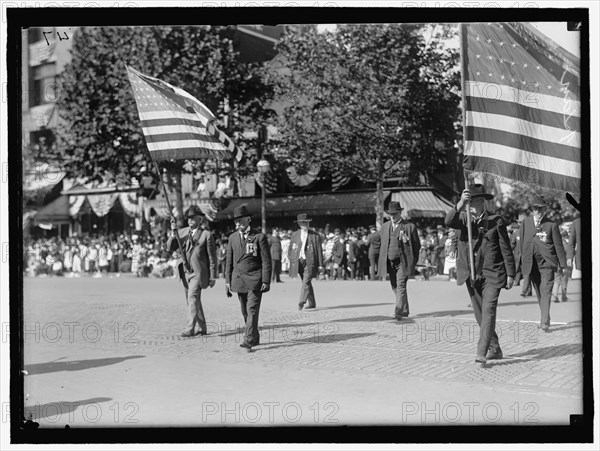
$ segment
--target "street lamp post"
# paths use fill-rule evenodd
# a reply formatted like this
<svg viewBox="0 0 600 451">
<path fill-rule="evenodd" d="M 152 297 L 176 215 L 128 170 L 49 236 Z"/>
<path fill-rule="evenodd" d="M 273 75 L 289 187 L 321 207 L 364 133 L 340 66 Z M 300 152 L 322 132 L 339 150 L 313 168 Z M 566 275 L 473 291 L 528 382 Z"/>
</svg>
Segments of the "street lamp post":
<svg viewBox="0 0 600 451">
<path fill-rule="evenodd" d="M 261 184 L 261 211 L 262 229 L 262 233 L 266 235 L 266 175 L 270 169 L 270 164 L 266 159 L 261 159 L 257 164 L 257 168 L 260 174 Z"/>
</svg>

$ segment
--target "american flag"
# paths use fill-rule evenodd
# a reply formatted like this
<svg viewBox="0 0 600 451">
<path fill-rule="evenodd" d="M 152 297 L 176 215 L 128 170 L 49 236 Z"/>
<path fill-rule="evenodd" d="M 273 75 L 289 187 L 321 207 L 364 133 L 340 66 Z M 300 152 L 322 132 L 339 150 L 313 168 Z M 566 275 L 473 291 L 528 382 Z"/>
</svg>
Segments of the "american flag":
<svg viewBox="0 0 600 451">
<path fill-rule="evenodd" d="M 214 125 L 215 117 L 207 107 L 188 93 L 161 80 L 142 74 L 127 65 L 127 71 L 137 105 L 143 131 L 151 157 L 156 161 L 175 159 L 191 159 L 208 158 L 225 159 L 234 158 L 239 162 L 243 155 L 240 149 L 223 133 Z"/>
<path fill-rule="evenodd" d="M 579 87 L 580 83 L 579 59 L 555 44 L 529 24 L 519 23 L 478 23 L 461 25 L 461 37 L 463 84 L 463 107 L 465 127 L 464 170 L 481 172 L 523 183 L 575 193 L 580 193 L 581 166 L 580 153 L 581 148 Z"/>
</svg>

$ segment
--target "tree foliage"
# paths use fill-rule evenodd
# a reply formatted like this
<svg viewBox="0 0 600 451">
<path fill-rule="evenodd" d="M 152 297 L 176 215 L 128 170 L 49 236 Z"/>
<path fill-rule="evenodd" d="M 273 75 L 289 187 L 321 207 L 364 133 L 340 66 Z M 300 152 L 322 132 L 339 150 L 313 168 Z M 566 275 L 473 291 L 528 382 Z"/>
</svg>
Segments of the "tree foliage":
<svg viewBox="0 0 600 451">
<path fill-rule="evenodd" d="M 332 171 L 341 170 L 377 184 L 379 192 L 383 187 L 383 179 L 391 176 L 402 177 L 408 186 L 428 184 L 427 174 L 445 166 L 447 150 L 455 144 L 455 124 L 459 116 L 459 91 L 460 77 L 457 71 L 458 52 L 444 47 L 444 41 L 453 35 L 451 28 L 439 26 L 437 32 L 422 25 L 398 24 L 378 24 L 374 25 L 342 25 L 333 33 L 318 33 L 290 34 L 277 46 L 283 63 L 274 80 L 277 94 L 286 104 L 279 126 L 283 143 L 287 146 L 294 164 L 301 167 L 316 163 Z"/>
<path fill-rule="evenodd" d="M 270 96 L 270 88 L 264 83 L 260 63 L 240 63 L 234 44 L 235 27 L 187 26 L 183 27 L 99 27 L 79 29 L 75 37 L 72 52 L 72 61 L 58 79 L 61 94 L 58 104 L 61 120 L 58 128 L 56 145 L 50 151 L 59 156 L 69 176 L 85 177 L 90 180 L 127 181 L 139 175 L 142 168 L 151 164 L 125 65 L 129 65 L 143 73 L 160 79 L 185 90 L 205 104 L 221 120 L 220 124 L 231 137 L 238 137 L 238 143 L 241 147 L 257 145 L 250 139 L 244 139 L 240 132 L 249 128 L 257 129 L 268 113 L 262 106 L 262 101 Z M 162 168 L 168 172 L 167 181 L 175 187 L 179 211 L 182 205 L 180 179 L 181 171 L 233 171 L 232 162 L 215 162 L 200 160 L 185 164 L 181 161 L 161 162 Z M 248 169 L 241 166 L 240 173 Z"/>
</svg>

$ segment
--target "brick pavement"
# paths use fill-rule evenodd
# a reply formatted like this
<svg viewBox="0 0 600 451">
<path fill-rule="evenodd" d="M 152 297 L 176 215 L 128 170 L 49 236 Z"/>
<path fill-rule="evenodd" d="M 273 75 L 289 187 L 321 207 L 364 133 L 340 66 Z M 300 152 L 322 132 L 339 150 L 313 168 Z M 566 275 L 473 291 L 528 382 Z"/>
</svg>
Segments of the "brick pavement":
<svg viewBox="0 0 600 451">
<path fill-rule="evenodd" d="M 406 321 L 396 322 L 389 315 L 392 309 L 391 292 L 385 283 L 355 282 L 320 282 L 316 289 L 320 307 L 313 311 L 293 311 L 298 285 L 291 281 L 273 286 L 272 293 L 266 294 L 261 313 L 261 345 L 248 354 L 237 346 L 241 341 L 240 315 L 237 302 L 226 301 L 219 286 L 205 292 L 204 303 L 208 317 L 210 336 L 182 339 L 178 334 L 183 318 L 183 301 L 180 287 L 173 280 L 99 279 L 89 282 L 71 279 L 29 279 L 25 281 L 25 316 L 26 330 L 25 361 L 35 373 L 35 364 L 45 360 L 36 350 L 37 345 L 71 345 L 78 348 L 102 349 L 139 354 L 192 356 L 211 361 L 232 362 L 243 357 L 248 364 L 290 368 L 310 368 L 324 371 L 406 378 L 471 386 L 498 387 L 522 393 L 533 392 L 574 399 L 582 398 L 582 325 L 578 319 L 552 327 L 552 333 L 540 333 L 533 318 L 521 321 L 499 319 L 497 329 L 505 357 L 482 368 L 473 362 L 478 335 L 478 327 L 467 309 L 458 308 L 448 315 L 437 316 L 434 304 L 428 313 L 426 306 Z M 457 299 L 452 305 L 464 306 L 464 293 L 456 287 L 430 285 L 445 294 Z M 346 289 L 344 308 L 329 302 L 331 294 Z M 357 292 L 379 302 L 348 301 Z M 416 290 L 409 284 L 409 295 Z"/>
</svg>

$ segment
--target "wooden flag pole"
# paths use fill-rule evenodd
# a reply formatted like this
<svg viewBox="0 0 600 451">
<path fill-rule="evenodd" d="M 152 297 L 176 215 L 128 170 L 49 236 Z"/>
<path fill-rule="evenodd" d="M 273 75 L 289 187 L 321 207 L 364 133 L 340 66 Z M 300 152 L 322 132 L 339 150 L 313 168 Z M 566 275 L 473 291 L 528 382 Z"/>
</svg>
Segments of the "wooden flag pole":
<svg viewBox="0 0 600 451">
<path fill-rule="evenodd" d="M 464 170 L 464 161 L 467 137 L 466 132 L 466 95 L 465 72 L 467 70 L 466 63 L 464 59 L 464 53 L 466 49 L 465 44 L 466 37 L 464 33 L 464 29 L 465 25 L 461 23 L 459 27 L 460 47 L 460 55 L 462 103 L 463 135 L 463 173 L 465 184 L 465 189 L 468 189 L 469 184 L 468 179 Z M 470 209 L 470 202 L 467 202 L 465 206 L 466 209 L 467 223 L 470 267 L 471 283 L 475 282 L 475 273 L 473 249 L 473 244 L 472 221 Z"/>
<path fill-rule="evenodd" d="M 176 222 L 172 210 L 165 184 L 163 180 L 161 172 L 157 162 L 153 159 L 152 159 L 158 174 L 160 181 L 163 188 L 163 192 L 167 203 L 167 206 L 171 220 Z M 177 227 L 174 232 L 184 264 L 186 270 L 189 270 L 190 268 L 189 262 L 188 262 L 186 253 L 184 251 L 181 240 L 179 235 Z"/>
</svg>

